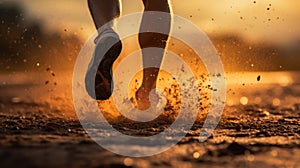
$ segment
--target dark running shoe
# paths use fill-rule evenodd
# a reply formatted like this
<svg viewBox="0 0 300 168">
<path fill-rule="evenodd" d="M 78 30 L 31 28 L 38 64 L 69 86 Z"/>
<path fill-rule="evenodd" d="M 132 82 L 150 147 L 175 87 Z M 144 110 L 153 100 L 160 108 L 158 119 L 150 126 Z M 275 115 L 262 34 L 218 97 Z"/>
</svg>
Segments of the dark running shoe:
<svg viewBox="0 0 300 168">
<path fill-rule="evenodd" d="M 102 33 L 100 39 L 96 39 L 96 46 L 92 60 L 89 64 L 85 79 L 86 90 L 91 97 L 97 100 L 107 100 L 112 94 L 113 89 L 112 72 L 112 67 L 114 62 L 120 54 L 122 49 L 122 44 L 118 36 L 114 31 L 110 31 L 106 33 Z M 95 85 L 92 84 L 93 78 L 95 79 Z M 103 57 L 100 56 L 104 54 Z M 105 50 L 106 52 L 104 55 Z"/>
</svg>

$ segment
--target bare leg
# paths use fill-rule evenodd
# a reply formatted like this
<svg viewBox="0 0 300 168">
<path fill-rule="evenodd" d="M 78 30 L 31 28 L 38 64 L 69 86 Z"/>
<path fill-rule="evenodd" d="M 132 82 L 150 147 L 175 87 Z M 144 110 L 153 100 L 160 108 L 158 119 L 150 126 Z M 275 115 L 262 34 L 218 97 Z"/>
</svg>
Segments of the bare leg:
<svg viewBox="0 0 300 168">
<path fill-rule="evenodd" d="M 95 40 L 96 45 L 93 56 L 89 64 L 85 80 L 86 89 L 89 95 L 97 100 L 105 100 L 109 99 L 113 91 L 112 71 L 112 67 L 115 61 L 118 57 L 122 49 L 122 44 L 117 33 L 113 29 L 113 24 L 112 20 L 120 15 L 120 6 L 119 0 L 88 0 L 88 5 L 96 27 L 98 31 L 98 36 Z M 101 59 L 102 52 L 106 52 L 104 56 Z"/>
<path fill-rule="evenodd" d="M 88 0 L 88 4 L 90 12 L 94 21 L 97 30 L 103 26 L 103 25 L 112 20 L 115 18 L 120 16 L 120 5 L 119 0 Z M 114 25 L 110 25 L 111 27 Z M 99 33 L 101 33 L 100 31 Z"/>
<path fill-rule="evenodd" d="M 168 35 L 170 30 L 171 22 L 170 6 L 168 0 L 143 0 L 144 6 L 144 11 L 155 11 L 164 12 L 168 13 L 167 17 L 159 18 L 161 16 L 154 16 L 158 18 L 153 18 L 148 16 L 144 14 L 140 28 L 140 32 L 144 32 L 148 29 L 151 29 L 151 26 L 160 26 L 160 30 L 166 33 L 166 34 L 155 33 L 151 32 L 147 33 L 139 33 L 139 43 L 141 48 L 147 48 L 152 47 L 165 49 L 169 37 Z M 141 87 L 137 92 L 136 95 L 139 105 L 142 110 L 146 109 L 150 107 L 149 100 L 149 93 L 152 89 L 156 88 L 156 83 L 159 71 L 159 68 L 147 68 L 143 70 L 143 81 Z M 143 63 L 144 67 L 149 64 L 153 66 L 160 67 L 165 51 L 163 51 L 153 53 L 151 52 L 143 51 Z M 154 25 L 152 20 L 155 19 L 156 23 Z"/>
</svg>

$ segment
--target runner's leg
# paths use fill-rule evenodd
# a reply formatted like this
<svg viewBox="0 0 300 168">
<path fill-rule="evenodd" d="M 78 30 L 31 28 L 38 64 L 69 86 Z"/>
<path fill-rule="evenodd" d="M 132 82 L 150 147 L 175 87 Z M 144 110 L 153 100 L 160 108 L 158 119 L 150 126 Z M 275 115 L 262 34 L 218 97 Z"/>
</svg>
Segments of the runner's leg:
<svg viewBox="0 0 300 168">
<path fill-rule="evenodd" d="M 144 7 L 144 11 L 154 11 L 165 12 L 169 14 L 164 17 L 154 15 L 155 18 L 149 17 L 149 15 L 144 15 L 142 19 L 141 27 L 140 28 L 140 32 L 146 32 L 144 31 L 151 28 L 151 26 L 159 26 L 161 31 L 167 34 L 153 33 L 152 32 L 146 33 L 139 33 L 139 43 L 141 48 L 147 48 L 152 47 L 165 49 L 169 35 L 165 35 L 170 33 L 171 22 L 170 5 L 168 0 L 143 0 Z M 149 93 L 152 89 L 156 88 L 156 81 L 158 76 L 159 70 L 158 68 L 147 68 L 143 70 L 143 79 L 142 84 L 136 94 L 137 99 L 142 101 L 141 103 L 149 102 Z M 153 52 L 142 51 L 143 57 L 143 63 L 144 67 L 149 64 L 153 66 L 160 67 L 165 51 L 162 51 L 153 53 Z M 153 18 L 156 21 L 153 24 Z M 147 109 L 147 104 L 146 107 L 141 109 Z M 146 101 L 141 100 L 143 99 Z M 149 103 L 148 106 L 149 108 Z"/>
<path fill-rule="evenodd" d="M 97 29 L 97 30 L 103 26 L 103 25 L 112 20 L 115 18 L 120 16 L 120 5 L 119 0 L 88 0 L 88 4 L 89 8 L 91 14 L 95 25 Z M 111 27 L 114 25 L 110 25 Z M 101 33 L 100 31 L 99 33 Z"/>
<path fill-rule="evenodd" d="M 113 24 L 112 20 L 120 15 L 120 11 L 119 0 L 88 0 L 88 5 L 93 19 L 96 27 L 98 31 L 98 36 L 95 40 L 95 50 L 92 58 L 89 64 L 85 79 L 85 83 L 86 89 L 89 95 L 93 98 L 100 100 L 107 100 L 111 95 L 113 90 L 112 71 L 112 67 L 114 62 L 118 57 L 122 49 L 122 45 L 118 35 L 113 29 Z M 103 53 L 105 56 L 101 57 Z"/>
</svg>

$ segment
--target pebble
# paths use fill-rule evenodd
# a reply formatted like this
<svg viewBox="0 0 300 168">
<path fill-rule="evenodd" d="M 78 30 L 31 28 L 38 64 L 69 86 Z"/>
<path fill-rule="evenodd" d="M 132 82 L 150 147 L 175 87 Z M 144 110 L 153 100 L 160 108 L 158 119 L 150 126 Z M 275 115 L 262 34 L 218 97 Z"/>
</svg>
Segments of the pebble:
<svg viewBox="0 0 300 168">
<path fill-rule="evenodd" d="M 258 115 L 261 117 L 266 117 L 270 115 L 271 114 L 267 111 L 264 111 Z"/>
</svg>

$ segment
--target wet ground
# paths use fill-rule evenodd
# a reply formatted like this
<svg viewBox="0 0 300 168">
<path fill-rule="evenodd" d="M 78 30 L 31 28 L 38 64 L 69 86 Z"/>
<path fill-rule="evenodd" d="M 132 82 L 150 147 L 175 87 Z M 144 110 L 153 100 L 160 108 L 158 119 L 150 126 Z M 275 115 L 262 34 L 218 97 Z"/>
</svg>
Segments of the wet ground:
<svg viewBox="0 0 300 168">
<path fill-rule="evenodd" d="M 288 83 L 263 83 L 258 85 L 245 82 L 228 88 L 227 104 L 221 121 L 211 137 L 203 143 L 198 143 L 198 138 L 201 122 L 195 123 L 192 129 L 183 140 L 172 148 L 165 152 L 154 156 L 142 158 L 133 158 L 123 157 L 107 151 L 92 141 L 80 125 L 72 104 L 71 97 L 53 94 L 54 83 L 50 88 L 51 81 L 44 86 L 29 84 L 13 84 L 12 80 L 10 84 L 1 85 L 0 114 L 0 167 L 102 167 L 267 167 L 300 167 L 300 84 L 295 80 Z M 51 95 L 51 99 L 37 99 L 33 93 L 39 92 L 41 88 Z M 266 76 L 262 75 L 262 80 Z"/>
</svg>

